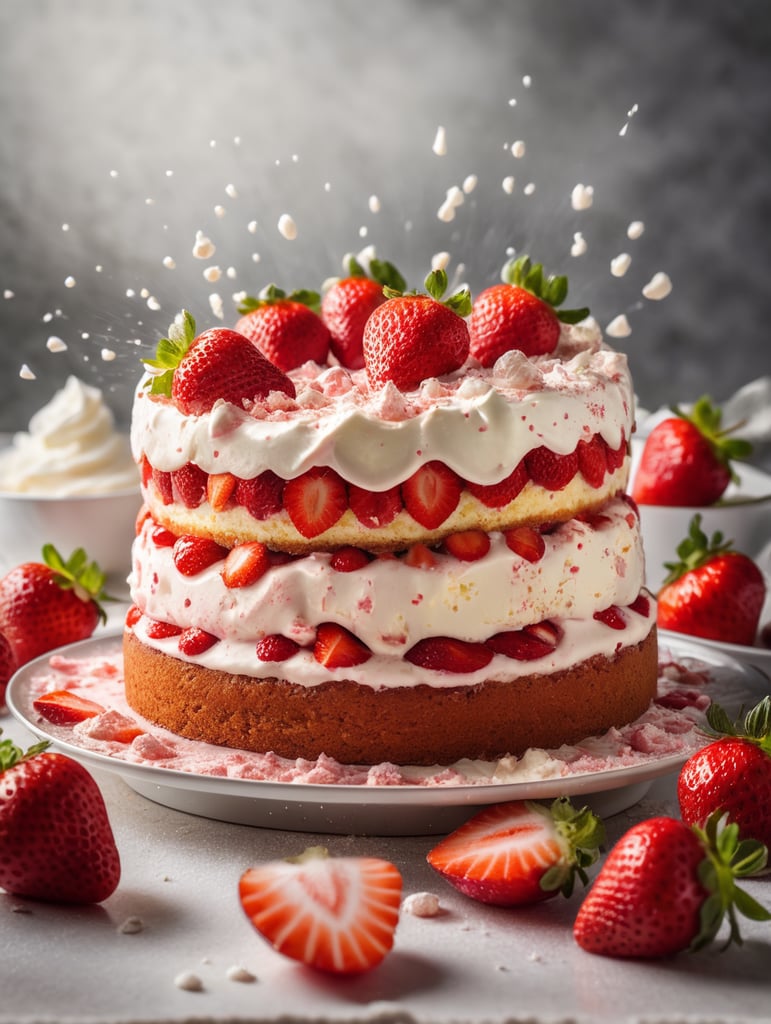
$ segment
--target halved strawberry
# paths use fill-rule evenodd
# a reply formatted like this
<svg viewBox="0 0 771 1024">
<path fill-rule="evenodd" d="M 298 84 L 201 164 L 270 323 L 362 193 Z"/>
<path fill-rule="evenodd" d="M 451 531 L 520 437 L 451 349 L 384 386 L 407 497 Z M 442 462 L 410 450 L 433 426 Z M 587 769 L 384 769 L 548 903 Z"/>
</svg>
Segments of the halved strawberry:
<svg viewBox="0 0 771 1024">
<path fill-rule="evenodd" d="M 604 834 L 602 822 L 586 807 L 576 810 L 567 798 L 559 798 L 549 806 L 529 801 L 516 801 L 495 805 L 480 812 L 434 847 L 427 856 L 428 863 L 447 881 L 465 895 L 480 902 L 501 906 L 518 906 L 543 901 L 559 894 L 572 895 L 576 876 L 586 885 L 588 879 L 585 869 L 597 859 Z"/>
<path fill-rule="evenodd" d="M 228 549 L 223 547 L 210 538 L 205 538 L 192 535 L 184 535 L 177 538 L 172 549 L 172 556 L 175 566 L 180 573 L 188 577 L 197 575 L 218 561 L 225 559 L 228 554 Z"/>
<path fill-rule="evenodd" d="M 540 531 L 530 526 L 522 525 L 504 531 L 504 539 L 508 547 L 515 553 L 529 562 L 534 563 L 538 562 L 545 554 L 545 541 Z"/>
<path fill-rule="evenodd" d="M 454 512 L 459 502 L 463 484 L 457 474 L 443 463 L 433 459 L 422 466 L 402 484 L 401 490 L 405 508 L 415 521 L 427 529 L 436 529 Z"/>
<path fill-rule="evenodd" d="M 179 469 L 171 472 L 172 489 L 177 499 L 188 508 L 197 508 L 203 501 L 206 495 L 207 473 L 194 464 L 189 462 Z"/>
<path fill-rule="evenodd" d="M 496 484 L 486 485 L 477 484 L 470 481 L 466 483 L 467 490 L 476 498 L 486 506 L 492 508 L 502 508 L 515 499 L 524 487 L 529 479 L 525 462 L 523 459 L 508 476 Z"/>
<path fill-rule="evenodd" d="M 261 639 L 256 646 L 256 655 L 259 660 L 267 662 L 282 662 L 296 654 L 300 648 L 299 644 L 293 640 L 281 634 L 271 634 Z"/>
<path fill-rule="evenodd" d="M 153 543 L 157 548 L 168 547 L 173 547 L 178 537 L 171 531 L 164 527 L 156 524 L 152 529 L 150 535 Z"/>
<path fill-rule="evenodd" d="M 405 653 L 405 659 L 420 667 L 436 671 L 456 673 L 460 674 L 474 672 L 483 668 L 492 660 L 493 652 L 483 644 L 444 636 L 421 639 Z"/>
<path fill-rule="evenodd" d="M 283 495 L 284 506 L 297 531 L 307 538 L 313 538 L 323 533 L 335 524 L 347 509 L 348 505 L 346 484 L 336 472 L 329 467 L 314 467 L 301 475 L 286 482 Z"/>
<path fill-rule="evenodd" d="M 651 606 L 649 597 L 641 592 L 629 606 L 631 610 L 632 610 L 646 618 L 649 617 Z"/>
<path fill-rule="evenodd" d="M 142 615 L 141 609 L 135 604 L 131 604 L 126 613 L 124 622 L 126 627 L 130 629 L 141 619 Z"/>
<path fill-rule="evenodd" d="M 370 650 L 350 632 L 340 625 L 331 622 L 320 624 L 317 629 L 316 638 L 313 649 L 313 655 L 316 661 L 330 669 L 351 667 L 366 662 L 371 656 Z"/>
<path fill-rule="evenodd" d="M 426 545 L 420 542 L 416 542 L 409 547 L 404 556 L 404 563 L 410 567 L 422 569 L 433 569 L 437 564 L 437 558 L 434 552 Z"/>
<path fill-rule="evenodd" d="M 106 710 L 104 706 L 94 701 L 80 696 L 72 691 L 64 689 L 60 689 L 47 692 L 33 701 L 33 707 L 48 721 L 57 725 L 67 725 L 95 717 Z"/>
<path fill-rule="evenodd" d="M 284 481 L 269 469 L 255 477 L 247 479 L 237 479 L 235 486 L 235 500 L 237 504 L 245 508 L 252 517 L 258 520 L 264 520 L 278 513 L 283 506 L 283 499 Z"/>
<path fill-rule="evenodd" d="M 219 641 L 218 637 L 198 627 L 188 627 L 181 632 L 178 643 L 180 651 L 188 656 L 195 656 L 203 653 Z"/>
<path fill-rule="evenodd" d="M 227 588 L 240 588 L 249 586 L 258 581 L 271 566 L 269 550 L 264 544 L 258 541 L 241 543 L 229 551 L 220 574 Z"/>
<path fill-rule="evenodd" d="M 182 627 L 172 623 L 148 618 L 145 630 L 148 637 L 155 639 L 166 639 L 171 637 L 178 636 L 182 633 Z"/>
<path fill-rule="evenodd" d="M 258 932 L 280 953 L 314 968 L 338 974 L 352 974 L 366 971 L 379 964 L 392 947 L 399 916 L 402 882 L 398 869 L 391 862 L 371 857 L 328 857 L 327 851 L 319 847 L 308 849 L 299 857 L 265 863 L 245 871 L 239 882 L 239 897 L 245 913 Z"/>
<path fill-rule="evenodd" d="M 443 545 L 445 550 L 456 558 L 462 561 L 476 561 L 482 558 L 490 551 L 490 538 L 483 530 L 473 529 L 452 534 L 445 538 Z"/>
<path fill-rule="evenodd" d="M 579 440 L 577 447 L 578 470 L 591 487 L 598 488 L 602 485 L 608 467 L 607 454 L 607 446 L 600 435 L 594 435 L 590 441 Z"/>
<path fill-rule="evenodd" d="M 153 468 L 151 473 L 153 484 L 163 504 L 168 506 L 174 502 L 173 487 L 171 473 Z"/>
<path fill-rule="evenodd" d="M 330 558 L 330 565 L 333 570 L 340 572 L 353 572 L 365 567 L 370 563 L 371 557 L 367 552 L 360 548 L 352 546 L 346 546 L 335 551 Z"/>
<path fill-rule="evenodd" d="M 615 605 L 610 606 L 594 613 L 593 618 L 611 628 L 617 630 L 622 630 L 626 628 L 626 623 L 619 608 Z"/>
<path fill-rule="evenodd" d="M 389 525 L 403 509 L 401 490 L 398 485 L 381 492 L 375 492 L 353 485 L 349 485 L 349 505 L 356 519 L 366 528 L 371 529 Z"/>
<path fill-rule="evenodd" d="M 627 455 L 628 447 L 628 443 L 622 432 L 622 439 L 619 445 L 616 449 L 611 449 L 607 444 L 605 445 L 607 466 L 610 473 L 614 472 L 622 466 Z"/>
<path fill-rule="evenodd" d="M 495 634 L 486 641 L 486 646 L 496 653 L 521 661 L 537 660 L 554 652 L 561 636 L 561 631 L 548 620 L 542 623 L 528 626 L 521 629 L 504 631 Z"/>
<path fill-rule="evenodd" d="M 237 481 L 235 476 L 228 472 L 209 474 L 206 484 L 206 497 L 213 511 L 222 511 L 227 507 L 235 490 Z"/>
<path fill-rule="evenodd" d="M 545 447 L 541 446 L 530 452 L 525 458 L 525 462 L 529 476 L 534 483 L 552 491 L 558 491 L 564 489 L 578 472 L 578 457 L 576 451 L 563 455 L 556 453 Z"/>
</svg>

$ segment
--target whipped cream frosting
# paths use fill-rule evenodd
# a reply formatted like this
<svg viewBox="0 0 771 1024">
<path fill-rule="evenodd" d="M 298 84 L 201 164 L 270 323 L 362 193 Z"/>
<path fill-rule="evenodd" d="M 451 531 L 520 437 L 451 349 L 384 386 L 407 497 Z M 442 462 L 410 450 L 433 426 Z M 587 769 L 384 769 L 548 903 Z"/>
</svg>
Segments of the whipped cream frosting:
<svg viewBox="0 0 771 1024">
<path fill-rule="evenodd" d="M 105 403 L 101 390 L 71 376 L 53 398 L 30 418 L 28 431 L 14 434 L 11 447 L 0 453 L 0 491 L 57 497 L 111 493 L 138 487 L 139 479 L 127 438 L 116 430 L 113 414 Z"/>
</svg>

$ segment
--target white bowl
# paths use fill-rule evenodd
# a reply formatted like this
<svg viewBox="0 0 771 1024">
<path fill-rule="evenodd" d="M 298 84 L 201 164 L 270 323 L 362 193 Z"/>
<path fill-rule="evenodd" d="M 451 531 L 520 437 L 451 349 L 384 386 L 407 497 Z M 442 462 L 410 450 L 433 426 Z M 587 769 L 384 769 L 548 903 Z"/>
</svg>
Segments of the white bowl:
<svg viewBox="0 0 771 1024">
<path fill-rule="evenodd" d="M 655 592 L 659 589 L 667 573 L 663 566 L 667 562 L 677 561 L 676 548 L 687 535 L 692 518 L 697 513 L 702 514 L 701 528 L 710 539 L 717 530 L 721 532 L 726 540 L 731 540 L 735 549 L 755 559 L 771 540 L 771 475 L 751 465 L 739 464 L 734 466 L 740 479 L 739 484 L 731 484 L 723 497 L 714 505 L 706 507 L 692 507 L 639 505 L 641 526 L 646 559 L 647 585 Z M 634 440 L 632 446 L 632 470 L 629 488 L 630 492 L 643 444 L 641 440 Z"/>
<path fill-rule="evenodd" d="M 131 546 L 135 533 L 135 522 L 141 503 L 140 490 L 138 486 L 123 491 L 91 496 L 46 497 L 0 492 L 0 568 L 4 572 L 25 561 L 41 561 L 43 544 L 52 543 L 66 559 L 76 548 L 83 547 L 91 560 L 96 561 L 107 576 L 124 581 L 131 567 Z"/>
</svg>

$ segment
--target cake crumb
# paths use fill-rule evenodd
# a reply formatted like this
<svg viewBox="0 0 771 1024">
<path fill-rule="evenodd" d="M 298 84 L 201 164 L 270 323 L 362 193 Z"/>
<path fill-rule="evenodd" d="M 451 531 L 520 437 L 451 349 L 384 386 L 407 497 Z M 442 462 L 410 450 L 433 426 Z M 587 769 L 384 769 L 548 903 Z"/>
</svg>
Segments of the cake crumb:
<svg viewBox="0 0 771 1024">
<path fill-rule="evenodd" d="M 132 915 L 125 919 L 125 921 L 119 926 L 118 931 L 121 934 L 137 934 L 144 930 L 144 923 L 141 918 L 135 915 Z"/>
<path fill-rule="evenodd" d="M 66 343 L 60 338 L 56 336 L 50 336 L 46 343 L 46 347 L 50 352 L 55 353 L 66 351 L 67 347 Z"/>
<path fill-rule="evenodd" d="M 638 239 L 644 232 L 644 222 L 637 220 L 630 223 L 627 229 L 627 237 L 632 240 Z"/>
<path fill-rule="evenodd" d="M 521 140 L 517 140 L 511 144 L 510 148 L 512 156 L 518 159 L 524 157 L 526 150 L 526 146 L 525 142 Z"/>
<path fill-rule="evenodd" d="M 626 316 L 627 315 L 621 314 L 608 323 L 606 329 L 606 333 L 611 337 L 628 337 L 631 333 L 631 327 Z"/>
<path fill-rule="evenodd" d="M 196 233 L 192 254 L 195 258 L 202 259 L 209 259 L 215 252 L 216 248 L 210 239 L 202 233 L 199 229 Z"/>
<path fill-rule="evenodd" d="M 68 288 L 72 288 L 76 286 L 76 279 L 71 275 L 65 278 L 64 285 Z"/>
<path fill-rule="evenodd" d="M 436 894 L 424 891 L 411 894 L 404 899 L 403 904 L 403 911 L 417 917 L 425 918 L 437 916 L 440 910 L 440 903 L 439 898 Z"/>
<path fill-rule="evenodd" d="M 26 380 L 34 380 L 37 378 L 35 374 L 28 365 L 29 364 L 24 363 L 21 368 L 19 372 L 19 378 Z"/>
<path fill-rule="evenodd" d="M 288 213 L 285 213 L 280 216 L 278 223 L 278 229 L 280 234 L 287 240 L 294 240 L 297 236 L 297 227 L 295 221 Z"/>
<path fill-rule="evenodd" d="M 175 976 L 174 981 L 175 986 L 183 991 L 200 992 L 204 989 L 203 983 L 200 977 L 192 972 L 186 971 Z"/>
<path fill-rule="evenodd" d="M 575 232 L 573 236 L 573 242 L 571 246 L 571 256 L 575 257 L 579 257 L 585 254 L 588 248 L 586 240 L 581 232 Z"/>
<path fill-rule="evenodd" d="M 588 186 L 580 183 L 574 186 L 571 195 L 571 204 L 573 209 L 577 211 L 589 209 L 593 203 L 594 190 L 592 186 Z"/>
<path fill-rule="evenodd" d="M 625 275 L 631 263 L 631 256 L 627 253 L 620 253 L 611 260 L 610 266 L 611 274 L 616 277 L 621 277 Z"/>
<path fill-rule="evenodd" d="M 439 156 L 443 156 L 447 154 L 446 134 L 446 130 L 444 126 L 438 126 L 433 144 L 432 145 L 432 151 Z"/>
<path fill-rule="evenodd" d="M 257 981 L 256 975 L 251 972 L 242 966 L 238 965 L 231 965 L 226 972 L 226 976 L 228 980 L 244 983 L 252 983 Z"/>
<path fill-rule="evenodd" d="M 662 299 L 669 295 L 672 290 L 672 282 L 666 273 L 662 272 L 657 272 L 649 282 L 643 287 L 642 292 L 643 296 L 650 300 L 657 301 Z"/>
</svg>

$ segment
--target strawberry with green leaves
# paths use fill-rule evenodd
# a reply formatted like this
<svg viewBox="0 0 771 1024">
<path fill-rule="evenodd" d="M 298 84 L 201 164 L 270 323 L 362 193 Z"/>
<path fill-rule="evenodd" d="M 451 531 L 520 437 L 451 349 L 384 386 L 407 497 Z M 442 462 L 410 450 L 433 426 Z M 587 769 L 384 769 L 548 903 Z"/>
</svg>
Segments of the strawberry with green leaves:
<svg viewBox="0 0 771 1024">
<path fill-rule="evenodd" d="M 280 861 L 270 861 L 248 869 L 241 877 L 239 884 L 240 903 L 254 928 L 280 953 L 313 968 L 338 975 L 360 974 L 377 966 L 392 948 L 399 915 L 402 886 L 401 874 L 392 863 L 378 858 L 358 856 L 330 857 L 325 848 L 311 847 L 299 856 Z"/>
<path fill-rule="evenodd" d="M 561 323 L 575 324 L 589 316 L 589 308 L 559 309 L 568 292 L 567 278 L 562 275 L 545 277 L 542 263 L 533 264 L 527 254 L 506 263 L 501 273 L 502 283 L 483 290 L 475 299 L 469 322 L 470 352 L 483 366 L 490 367 L 506 352 L 516 350 L 523 352 L 527 357 L 547 354 L 554 351 L 559 340 Z"/>
<path fill-rule="evenodd" d="M 767 862 L 767 848 L 753 840 L 741 840 L 737 824 L 727 824 L 717 811 L 701 829 L 669 817 L 654 817 L 637 824 L 622 836 L 609 853 L 580 908 L 574 924 L 574 938 L 589 953 L 620 958 L 655 958 L 668 956 L 687 949 L 695 952 L 713 942 L 726 917 L 730 928 L 728 942 L 741 942 L 737 912 L 754 921 L 771 921 L 771 913 L 736 884 L 736 879 L 760 872 Z"/>
<path fill-rule="evenodd" d="M 731 821 L 736 823 L 743 838 L 755 839 L 771 849 L 771 697 L 766 696 L 757 706 L 749 711 L 740 722 L 732 722 L 720 705 L 712 704 L 707 711 L 707 720 L 713 735 L 717 738 L 692 756 L 680 771 L 677 790 L 681 816 L 689 824 L 702 825 L 717 809 L 727 813 Z"/>
<path fill-rule="evenodd" d="M 343 366 L 350 369 L 360 369 L 364 366 L 363 343 L 364 327 L 372 312 L 386 300 L 385 287 L 397 292 L 406 291 L 406 282 L 397 269 L 389 262 L 372 259 L 369 263 L 369 273 L 352 255 L 345 260 L 347 275 L 333 283 L 324 294 L 321 303 L 321 316 L 330 333 L 332 352 Z"/>
<path fill-rule="evenodd" d="M 632 496 L 638 504 L 690 507 L 704 507 L 714 504 L 723 494 L 731 481 L 738 479 L 731 465 L 733 460 L 746 458 L 753 452 L 749 441 L 731 436 L 741 425 L 722 428 L 722 410 L 713 404 L 708 396 L 703 396 L 694 405 L 689 415 L 674 406 L 675 416 L 664 420 L 654 427 L 645 442 L 633 483 Z"/>
<path fill-rule="evenodd" d="M 320 300 L 318 293 L 306 290 L 298 290 L 289 294 L 274 285 L 270 285 L 256 298 L 248 296 L 239 303 L 238 310 L 242 315 L 234 329 L 248 338 L 265 357 L 282 371 L 289 371 L 308 361 L 325 364 L 330 346 L 330 332 L 317 312 Z"/>
<path fill-rule="evenodd" d="M 660 628 L 717 641 L 748 646 L 754 643 L 765 598 L 766 586 L 763 574 L 751 558 L 732 549 L 730 541 L 725 542 L 719 530 L 709 540 L 701 528 L 701 515 L 697 513 L 692 519 L 688 535 L 677 547 L 678 562 L 664 563 L 669 572 L 658 595 L 657 621 Z"/>
<path fill-rule="evenodd" d="M 223 328 L 212 328 L 197 336 L 195 321 L 189 312 L 183 310 L 171 325 L 168 338 L 162 338 L 158 343 L 155 358 L 142 360 L 150 375 L 145 385 L 151 394 L 169 398 L 182 413 L 188 415 L 202 415 L 210 411 L 217 400 L 223 400 L 240 408 L 266 397 L 272 391 L 279 391 L 293 398 L 296 392 L 292 381 L 260 352 L 249 339 L 235 331 Z"/>
<path fill-rule="evenodd" d="M 478 901 L 499 906 L 519 906 L 547 900 L 559 894 L 571 896 L 577 876 L 585 885 L 588 879 L 585 869 L 597 859 L 604 834 L 602 822 L 587 808 L 576 809 L 567 798 L 559 798 L 549 806 L 529 801 L 516 801 L 494 805 L 480 812 L 434 847 L 427 856 L 428 863 L 447 881 L 465 895 Z"/>
<path fill-rule="evenodd" d="M 120 858 L 102 795 L 95 781 L 82 765 L 66 755 L 46 751 L 47 743 L 40 743 L 24 752 L 9 740 L 0 740 L 0 886 L 11 895 L 58 903 L 87 904 L 101 902 L 113 893 L 120 880 Z"/>
<path fill-rule="evenodd" d="M 465 318 L 471 310 L 471 295 L 466 288 L 445 299 L 448 282 L 446 271 L 438 270 L 430 273 L 425 280 L 426 293 L 403 293 L 386 288 L 387 301 L 377 307 L 366 322 L 363 338 L 363 356 L 369 383 L 372 388 L 379 388 L 391 381 L 400 391 L 415 390 L 424 379 L 450 374 L 464 364 L 469 353 L 469 335 Z"/>
</svg>

